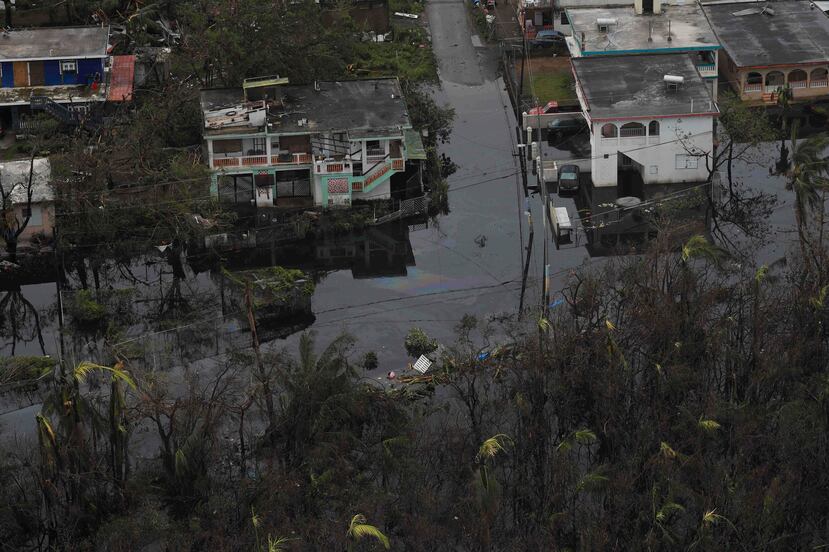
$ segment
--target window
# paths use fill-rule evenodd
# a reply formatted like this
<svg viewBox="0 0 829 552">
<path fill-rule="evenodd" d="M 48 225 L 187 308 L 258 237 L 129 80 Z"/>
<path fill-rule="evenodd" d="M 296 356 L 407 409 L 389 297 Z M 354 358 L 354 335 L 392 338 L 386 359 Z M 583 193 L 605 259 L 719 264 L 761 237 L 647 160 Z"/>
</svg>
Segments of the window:
<svg viewBox="0 0 829 552">
<path fill-rule="evenodd" d="M 215 140 L 212 142 L 214 154 L 220 154 L 241 153 L 242 149 L 242 140 Z"/>
<path fill-rule="evenodd" d="M 368 156 L 372 157 L 385 155 L 384 149 L 381 145 L 380 140 L 371 140 L 366 142 L 366 152 Z"/>
<path fill-rule="evenodd" d="M 31 208 L 27 207 L 23 207 L 23 218 L 30 216 L 28 225 L 32 227 L 37 226 L 42 226 L 43 223 L 42 218 L 42 212 L 40 207 L 32 205 Z"/>
<path fill-rule="evenodd" d="M 699 160 L 697 156 L 686 154 L 676 154 L 676 169 L 697 169 Z"/>
<path fill-rule="evenodd" d="M 248 155 L 264 155 L 266 152 L 266 139 L 263 137 L 258 137 L 252 139 L 252 149 L 248 151 Z"/>
<path fill-rule="evenodd" d="M 569 21 L 567 15 L 565 11 L 560 12 L 560 24 L 565 25 L 569 25 Z"/>
<path fill-rule="evenodd" d="M 77 72 L 77 62 L 73 60 L 66 61 L 62 61 L 60 65 L 61 73 L 73 73 Z"/>
<path fill-rule="evenodd" d="M 649 123 L 648 128 L 648 135 L 651 136 L 658 136 L 660 132 L 660 126 L 659 122 L 654 120 Z"/>
</svg>

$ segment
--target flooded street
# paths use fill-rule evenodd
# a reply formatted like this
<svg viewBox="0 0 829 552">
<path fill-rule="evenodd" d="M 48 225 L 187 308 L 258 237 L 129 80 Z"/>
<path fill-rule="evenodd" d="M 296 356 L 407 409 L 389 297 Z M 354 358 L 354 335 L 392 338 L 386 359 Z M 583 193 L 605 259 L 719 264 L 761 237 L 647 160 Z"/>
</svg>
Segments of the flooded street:
<svg viewBox="0 0 829 552">
<path fill-rule="evenodd" d="M 345 331 L 358 339 L 354 359 L 371 350 L 378 355 L 379 368 L 369 376 L 377 378 L 389 370 L 403 370 L 408 360 L 403 346 L 406 332 L 415 325 L 446 345 L 452 342 L 456 325 L 465 313 L 481 318 L 518 314 L 525 263 L 524 308 L 539 307 L 543 274 L 544 227 L 539 194 L 524 199 L 515 133 L 516 123 L 504 82 L 499 74 L 497 45 L 483 42 L 470 23 L 468 8 L 461 0 L 429 1 L 426 16 L 439 69 L 440 85 L 432 89 L 438 103 L 456 110 L 451 139 L 439 148 L 459 169 L 449 177 L 449 213 L 423 224 L 391 223 L 362 233 L 305 244 L 302 251 L 292 248 L 252 261 L 257 268 L 277 265 L 300 268 L 319 278 L 309 302 L 273 331 L 259 332 L 265 350 L 295 349 L 302 329 L 315 330 L 320 348 Z M 166 368 L 221 356 L 228 351 L 250 347 L 242 298 L 225 290 L 216 266 L 195 264 L 191 258 L 178 272 L 165 261 L 165 253 L 134 260 L 132 276 L 112 270 L 100 289 L 143 289 L 138 305 L 155 313 L 173 312 L 168 323 L 149 328 L 139 316 L 124 321 L 125 330 L 109 335 L 72 332 L 65 337 L 65 351 L 72 361 L 108 359 L 108 348 L 140 347 L 155 367 Z M 59 355 L 57 286 L 43 270 L 44 281 L 3 292 L 3 355 Z M 779 197 L 771 215 L 769 243 L 756 251 L 758 264 L 771 263 L 784 255 L 795 237 L 790 195 L 781 177 L 768 175 L 780 145 L 770 143 L 759 149 L 751 161 L 734 164 L 735 179 Z M 565 207 L 576 225 L 573 242 L 558 249 L 549 241 L 550 297 L 553 301 L 574 267 L 604 262 L 605 257 L 594 255 L 578 225 L 576 199 L 554 195 L 555 207 Z M 534 224 L 531 256 L 527 263 L 526 248 L 530 241 L 530 224 Z M 169 357 L 168 348 L 182 348 L 178 356 Z M 528 174 L 530 187 L 535 184 L 535 175 Z"/>
</svg>

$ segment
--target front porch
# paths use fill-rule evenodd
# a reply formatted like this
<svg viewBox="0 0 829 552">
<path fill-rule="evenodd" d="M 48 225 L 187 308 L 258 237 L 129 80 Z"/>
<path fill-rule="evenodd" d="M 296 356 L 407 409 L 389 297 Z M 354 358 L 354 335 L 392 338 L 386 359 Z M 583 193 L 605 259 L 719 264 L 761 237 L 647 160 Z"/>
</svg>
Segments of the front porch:
<svg viewBox="0 0 829 552">
<path fill-rule="evenodd" d="M 755 70 L 745 72 L 740 74 L 739 87 L 740 96 L 743 101 L 759 104 L 775 104 L 781 90 L 787 86 L 791 90 L 793 102 L 805 102 L 829 97 L 829 67 L 822 66 L 810 69 L 806 68 Z"/>
</svg>

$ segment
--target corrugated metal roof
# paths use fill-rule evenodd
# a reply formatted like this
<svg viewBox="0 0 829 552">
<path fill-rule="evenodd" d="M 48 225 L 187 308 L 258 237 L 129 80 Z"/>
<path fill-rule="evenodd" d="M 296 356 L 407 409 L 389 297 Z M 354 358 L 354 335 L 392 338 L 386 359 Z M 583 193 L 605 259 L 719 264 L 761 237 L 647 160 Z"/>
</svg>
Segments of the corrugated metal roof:
<svg viewBox="0 0 829 552">
<path fill-rule="evenodd" d="M 113 56 L 110 77 L 110 82 L 107 96 L 107 100 L 115 102 L 127 101 L 131 101 L 133 97 L 133 92 L 136 55 Z"/>
</svg>

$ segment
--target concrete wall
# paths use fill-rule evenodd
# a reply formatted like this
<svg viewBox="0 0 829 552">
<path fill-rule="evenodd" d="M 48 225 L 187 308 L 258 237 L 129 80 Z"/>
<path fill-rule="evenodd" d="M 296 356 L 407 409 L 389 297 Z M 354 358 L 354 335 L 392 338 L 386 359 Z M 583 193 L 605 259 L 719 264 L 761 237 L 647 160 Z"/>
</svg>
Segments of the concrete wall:
<svg viewBox="0 0 829 552">
<path fill-rule="evenodd" d="M 53 203 L 34 203 L 31 208 L 33 216 L 29 223 L 19 238 L 20 243 L 30 242 L 33 236 L 37 234 L 44 234 L 48 237 L 52 237 L 54 233 L 54 229 L 55 211 Z M 26 220 L 23 211 L 25 205 L 14 205 L 14 212 L 16 217 L 21 221 Z M 40 224 L 36 224 L 36 219 L 39 212 Z"/>
<path fill-rule="evenodd" d="M 701 182 L 707 180 L 708 176 L 705 157 L 693 158 L 683 157 L 678 160 L 677 156 L 688 156 L 689 150 L 709 154 L 713 148 L 713 117 L 701 117 L 671 118 L 659 119 L 659 135 L 607 138 L 602 137 L 602 128 L 607 122 L 594 122 L 591 131 L 592 167 L 591 171 L 594 186 L 616 186 L 619 161 L 618 151 L 624 153 L 642 166 L 642 177 L 645 184 L 669 184 L 687 182 Z M 610 123 L 616 125 L 618 135 L 622 125 L 628 122 L 623 120 Z M 645 125 L 646 131 L 650 121 L 646 120 L 635 120 Z M 680 161 L 690 168 L 677 168 Z"/>
</svg>

